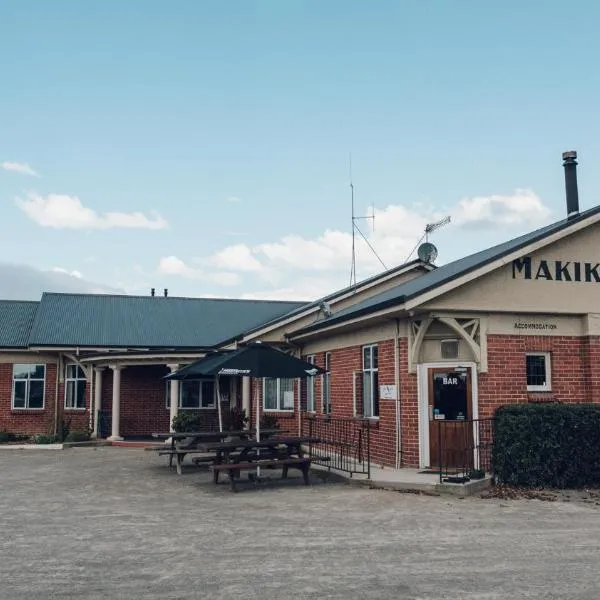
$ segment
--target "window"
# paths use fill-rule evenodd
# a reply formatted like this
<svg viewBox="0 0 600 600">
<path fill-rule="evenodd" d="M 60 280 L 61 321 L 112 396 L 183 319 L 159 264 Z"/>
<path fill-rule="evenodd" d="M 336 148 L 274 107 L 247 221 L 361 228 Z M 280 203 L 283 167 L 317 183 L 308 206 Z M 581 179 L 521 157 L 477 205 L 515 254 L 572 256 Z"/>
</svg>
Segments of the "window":
<svg viewBox="0 0 600 600">
<path fill-rule="evenodd" d="M 66 365 L 65 372 L 65 409 L 86 409 L 86 385 L 87 383 L 84 371 L 79 365 Z"/>
<path fill-rule="evenodd" d="M 310 376 L 306 378 L 306 398 L 307 402 L 306 409 L 309 412 L 315 412 L 316 408 L 315 403 L 315 385 L 316 381 L 314 376 Z M 305 359 L 311 364 L 315 364 L 315 355 L 310 355 Z"/>
<path fill-rule="evenodd" d="M 378 349 L 377 345 L 363 346 L 363 416 L 369 418 L 379 416 L 378 376 Z"/>
<path fill-rule="evenodd" d="M 324 368 L 328 371 L 322 375 L 322 404 L 323 414 L 331 414 L 332 410 L 331 399 L 330 372 L 329 373 L 331 362 L 331 353 L 326 351 L 325 356 L 325 361 Z"/>
<path fill-rule="evenodd" d="M 526 355 L 526 369 L 527 391 L 551 391 L 551 385 L 550 354 L 546 353 L 532 353 Z"/>
<path fill-rule="evenodd" d="M 294 379 L 265 378 L 263 390 L 263 409 L 266 411 L 293 411 L 294 407 Z"/>
<path fill-rule="evenodd" d="M 36 365 L 32 364 L 13 364 L 13 392 L 12 407 L 15 409 L 44 409 L 45 374 L 45 364 Z"/>
<path fill-rule="evenodd" d="M 170 410 L 170 386 L 179 384 L 179 408 L 184 410 L 205 409 L 212 409 L 216 408 L 216 388 L 214 379 L 207 379 L 203 380 L 166 381 L 166 407 Z"/>
</svg>

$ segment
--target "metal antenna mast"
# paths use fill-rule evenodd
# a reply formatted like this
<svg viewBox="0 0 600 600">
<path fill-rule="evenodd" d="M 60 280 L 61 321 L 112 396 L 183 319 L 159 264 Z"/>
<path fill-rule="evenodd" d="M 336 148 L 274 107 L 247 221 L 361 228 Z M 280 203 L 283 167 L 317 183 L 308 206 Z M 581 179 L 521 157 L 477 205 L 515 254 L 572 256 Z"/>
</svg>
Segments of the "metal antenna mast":
<svg viewBox="0 0 600 600">
<path fill-rule="evenodd" d="M 349 172 L 350 180 L 352 221 L 351 225 L 352 235 L 352 255 L 351 264 L 350 287 L 356 287 L 356 252 L 355 235 L 357 230 L 367 245 L 381 264 L 386 271 L 388 269 L 369 241 L 357 225 L 358 220 L 371 220 L 373 231 L 375 220 L 374 206 L 373 204 L 372 214 L 367 216 L 357 217 L 355 214 L 354 189 L 352 174 L 352 158 L 350 152 L 349 159 Z"/>
</svg>

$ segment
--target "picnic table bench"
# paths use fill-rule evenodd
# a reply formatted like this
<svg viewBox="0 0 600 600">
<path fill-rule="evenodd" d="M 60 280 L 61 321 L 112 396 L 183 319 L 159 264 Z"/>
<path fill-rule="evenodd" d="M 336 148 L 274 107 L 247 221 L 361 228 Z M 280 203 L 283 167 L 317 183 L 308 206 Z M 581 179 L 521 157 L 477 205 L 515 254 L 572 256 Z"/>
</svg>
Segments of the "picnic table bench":
<svg viewBox="0 0 600 600">
<path fill-rule="evenodd" d="M 306 457 L 291 457 L 289 458 L 278 458 L 254 461 L 243 463 L 238 462 L 214 464 L 210 467 L 217 480 L 219 472 L 224 471 L 229 475 L 230 487 L 232 492 L 236 492 L 236 477 L 238 479 L 242 470 L 255 470 L 259 467 L 282 467 L 282 479 L 287 478 L 289 467 L 295 467 L 302 471 L 305 486 L 310 484 L 309 472 L 311 459 Z"/>
<path fill-rule="evenodd" d="M 226 431 L 221 432 L 220 431 L 152 433 L 152 437 L 160 439 L 171 440 L 170 445 L 161 447 L 153 447 L 148 450 L 157 451 L 159 456 L 169 456 L 169 466 L 172 467 L 174 457 L 177 474 L 182 475 L 182 464 L 186 455 L 191 454 L 207 454 L 208 451 L 198 446 L 204 442 L 220 442 L 229 437 L 243 439 L 247 439 L 255 434 L 255 429 L 250 429 L 246 430 Z M 214 453 L 207 456 L 197 457 L 192 461 L 196 464 L 209 464 L 215 460 Z M 280 432 L 278 429 L 261 430 L 261 435 L 269 436 Z"/>
<path fill-rule="evenodd" d="M 282 437 L 263 440 L 234 440 L 227 442 L 200 443 L 199 448 L 216 453 L 215 460 L 211 466 L 214 484 L 218 483 L 220 472 L 226 472 L 229 476 L 231 490 L 236 492 L 236 480 L 240 475 L 242 471 L 263 468 L 282 468 L 282 479 L 287 477 L 289 468 L 296 468 L 302 471 L 305 484 L 309 484 L 309 472 L 312 459 L 304 454 L 303 445 L 317 442 L 319 438 L 301 437 Z"/>
</svg>

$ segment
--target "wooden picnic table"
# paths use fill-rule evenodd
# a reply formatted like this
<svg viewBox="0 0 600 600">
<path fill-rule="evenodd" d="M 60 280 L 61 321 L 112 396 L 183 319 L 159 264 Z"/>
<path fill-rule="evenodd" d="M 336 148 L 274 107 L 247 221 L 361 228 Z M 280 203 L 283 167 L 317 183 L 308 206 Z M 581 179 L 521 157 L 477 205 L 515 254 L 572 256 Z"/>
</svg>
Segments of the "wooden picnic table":
<svg viewBox="0 0 600 600">
<path fill-rule="evenodd" d="M 214 483 L 218 483 L 219 472 L 224 471 L 228 473 L 232 492 L 236 491 L 235 480 L 240 474 L 242 470 L 250 470 L 258 467 L 283 468 L 282 478 L 287 477 L 289 467 L 302 470 L 305 484 L 309 484 L 309 471 L 311 458 L 304 455 L 303 445 L 319 442 L 319 438 L 300 436 L 295 437 L 278 437 L 261 440 L 234 440 L 226 442 L 205 442 L 199 444 L 199 448 L 207 452 L 215 452 L 216 456 L 212 464 L 213 478 Z"/>
<path fill-rule="evenodd" d="M 169 448 L 152 448 L 160 453 L 158 455 L 169 455 L 169 466 L 172 468 L 173 458 L 176 457 L 176 471 L 180 476 L 182 473 L 182 463 L 186 455 L 192 453 L 201 453 L 205 451 L 198 448 L 198 444 L 203 440 L 216 442 L 228 437 L 247 439 L 256 433 L 256 429 L 245 429 L 247 430 L 225 431 L 177 432 L 161 433 L 153 433 L 152 437 L 159 439 L 170 439 L 171 441 Z M 280 432 L 278 429 L 266 429 L 261 431 L 261 435 L 270 436 Z M 187 439 L 191 440 L 186 444 L 182 446 L 177 443 Z"/>
</svg>

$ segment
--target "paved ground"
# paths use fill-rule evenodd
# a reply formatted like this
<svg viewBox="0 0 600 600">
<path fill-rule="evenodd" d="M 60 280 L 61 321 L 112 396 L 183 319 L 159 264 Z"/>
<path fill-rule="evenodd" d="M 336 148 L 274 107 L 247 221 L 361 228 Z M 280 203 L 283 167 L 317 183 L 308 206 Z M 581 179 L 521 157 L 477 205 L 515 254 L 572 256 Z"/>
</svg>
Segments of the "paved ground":
<svg viewBox="0 0 600 600">
<path fill-rule="evenodd" d="M 164 467 L 158 456 L 137 449 L 83 448 L 60 451 L 0 451 L 0 599 L 172 599 L 179 598 L 292 600 L 311 599 L 508 599 L 534 598 L 595 599 L 600 595 L 600 511 L 598 505 L 572 502 L 511 501 L 433 497 L 356 488 L 341 484 L 319 483 L 307 488 L 301 485 L 268 485 L 231 494 L 225 485 L 215 488 L 204 473 L 189 472 L 180 478 Z"/>
</svg>

